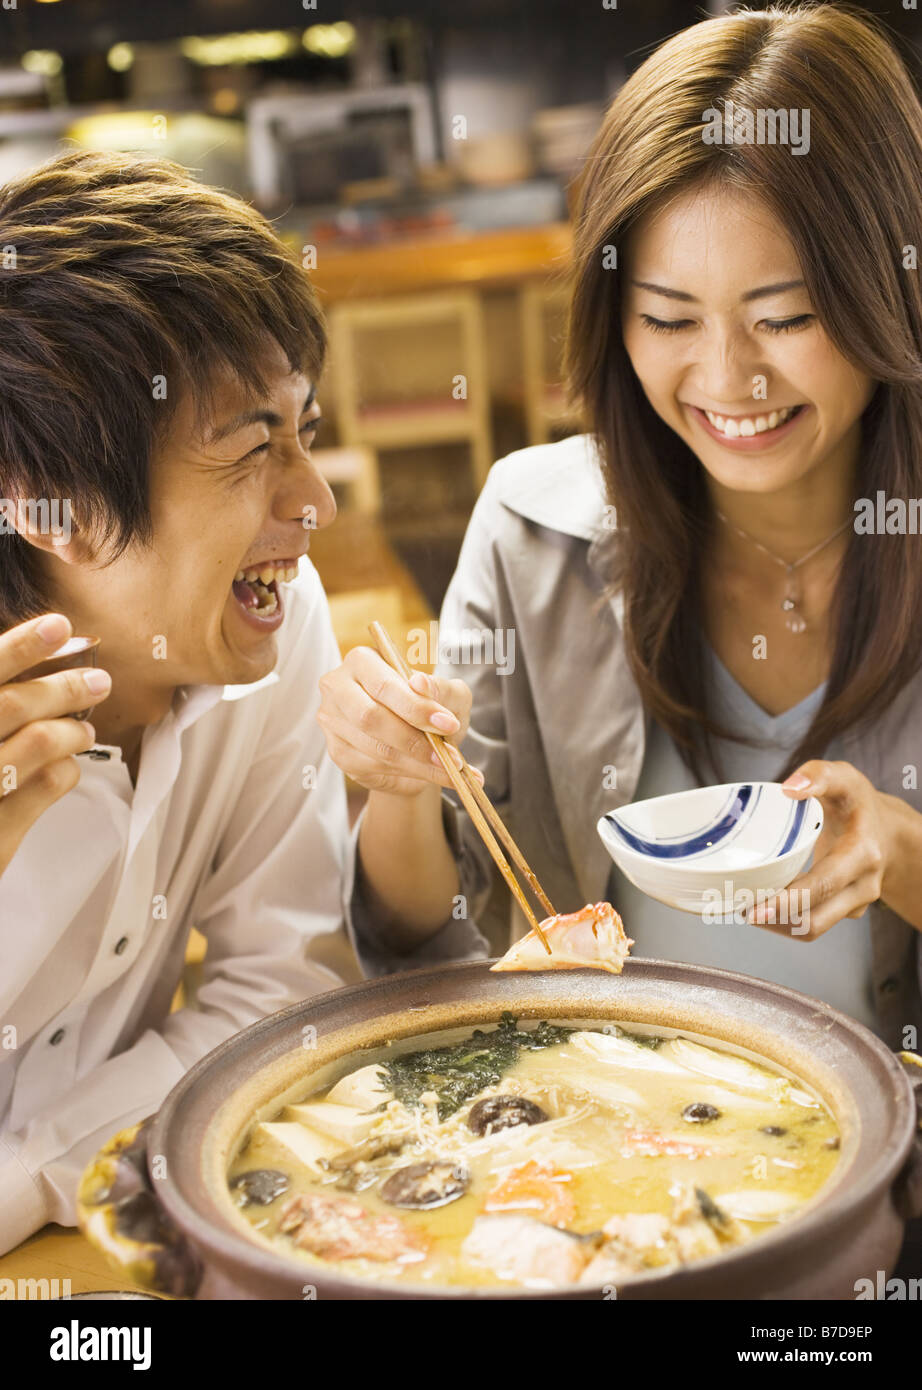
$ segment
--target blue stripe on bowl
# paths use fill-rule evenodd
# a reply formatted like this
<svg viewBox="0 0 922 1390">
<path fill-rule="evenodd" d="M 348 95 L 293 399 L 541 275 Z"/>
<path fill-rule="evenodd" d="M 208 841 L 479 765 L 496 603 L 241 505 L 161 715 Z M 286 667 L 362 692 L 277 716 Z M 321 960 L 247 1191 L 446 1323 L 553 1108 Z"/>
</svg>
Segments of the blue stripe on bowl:
<svg viewBox="0 0 922 1390">
<path fill-rule="evenodd" d="M 606 817 L 617 835 L 629 847 L 637 852 L 656 859 L 670 859 L 690 856 L 713 846 L 737 828 L 752 796 L 753 788 L 751 784 L 745 784 L 735 789 L 727 812 L 710 827 L 682 841 L 671 843 L 646 840 L 623 827 L 611 813 Z"/>
<path fill-rule="evenodd" d="M 732 787 L 721 809 L 715 818 L 713 812 L 709 819 L 693 830 L 688 829 L 671 836 L 661 836 L 654 843 L 658 846 L 678 845 L 683 846 L 696 836 L 702 835 L 708 838 L 714 825 L 722 820 L 736 804 L 739 784 Z M 618 833 L 626 837 L 635 833 L 614 819 L 619 813 L 614 811 L 607 816 Z M 638 836 L 639 842 L 643 838 Z"/>
<path fill-rule="evenodd" d="M 807 809 L 807 800 L 795 803 L 796 808 L 794 814 L 790 830 L 781 848 L 777 857 L 784 855 L 791 849 L 799 835 Z"/>
</svg>

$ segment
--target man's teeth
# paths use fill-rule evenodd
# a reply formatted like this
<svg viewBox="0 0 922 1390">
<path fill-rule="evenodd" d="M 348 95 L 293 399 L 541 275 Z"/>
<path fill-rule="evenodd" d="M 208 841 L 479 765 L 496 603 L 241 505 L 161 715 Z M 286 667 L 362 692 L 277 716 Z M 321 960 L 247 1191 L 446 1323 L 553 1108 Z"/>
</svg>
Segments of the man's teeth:
<svg viewBox="0 0 922 1390">
<path fill-rule="evenodd" d="M 287 567 L 281 567 L 273 565 L 265 565 L 239 570 L 235 576 L 235 582 L 244 581 L 248 583 L 258 581 L 267 586 L 274 581 L 285 582 L 292 582 L 298 575 L 298 564 Z"/>
<path fill-rule="evenodd" d="M 794 414 L 798 407 L 791 407 L 778 411 L 774 411 L 769 414 L 750 417 L 725 418 L 709 411 L 704 412 L 712 426 L 729 438 L 749 437 L 772 430 L 783 424 Z"/>
</svg>

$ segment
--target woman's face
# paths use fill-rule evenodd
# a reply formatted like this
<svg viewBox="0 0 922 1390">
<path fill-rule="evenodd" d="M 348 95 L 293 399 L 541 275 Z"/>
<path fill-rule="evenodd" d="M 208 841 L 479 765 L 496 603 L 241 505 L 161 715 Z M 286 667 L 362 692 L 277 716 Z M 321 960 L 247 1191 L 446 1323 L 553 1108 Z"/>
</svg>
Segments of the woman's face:
<svg viewBox="0 0 922 1390">
<path fill-rule="evenodd" d="M 860 441 L 860 417 L 872 397 L 875 382 L 840 355 L 816 317 L 794 249 L 782 226 L 760 200 L 738 192 L 699 188 L 649 214 L 631 230 L 624 269 L 623 334 L 627 352 L 652 408 L 690 447 L 714 482 L 736 492 L 770 493 L 785 489 L 819 470 L 845 470 L 855 465 Z"/>
</svg>

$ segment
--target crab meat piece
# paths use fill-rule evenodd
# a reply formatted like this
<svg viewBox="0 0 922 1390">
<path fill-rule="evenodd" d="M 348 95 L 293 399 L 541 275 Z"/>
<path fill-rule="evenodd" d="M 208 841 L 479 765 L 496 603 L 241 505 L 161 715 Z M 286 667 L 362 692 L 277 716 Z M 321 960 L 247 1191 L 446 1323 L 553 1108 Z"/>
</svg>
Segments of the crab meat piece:
<svg viewBox="0 0 922 1390">
<path fill-rule="evenodd" d="M 716 1204 L 706 1191 L 688 1184 L 678 1184 L 670 1189 L 673 1205 L 670 1217 L 653 1213 L 632 1213 L 615 1215 L 605 1222 L 602 1231 L 607 1240 L 583 1271 L 580 1282 L 587 1284 L 603 1284 L 632 1278 L 655 1269 L 664 1269 L 718 1253 L 724 1245 L 737 1243 L 745 1237 L 742 1228 Z"/>
<path fill-rule="evenodd" d="M 651 1156 L 666 1155 L 680 1157 L 695 1158 L 713 1156 L 721 1151 L 700 1143 L 677 1138 L 653 1130 L 625 1129 L 619 1147 L 622 1157 Z"/>
<path fill-rule="evenodd" d="M 686 1183 L 678 1183 L 670 1189 L 673 1203 L 670 1233 L 679 1259 L 682 1263 L 717 1254 L 724 1245 L 739 1243 L 746 1236 L 743 1229 L 705 1190 Z"/>
<path fill-rule="evenodd" d="M 563 1227 L 575 1218 L 577 1204 L 565 1185 L 572 1182 L 572 1175 L 550 1163 L 531 1160 L 510 1169 L 488 1195 L 485 1204 L 485 1211 L 492 1212 L 528 1209 L 549 1225 Z"/>
<path fill-rule="evenodd" d="M 296 1195 L 281 1212 L 278 1230 L 290 1234 L 299 1247 L 325 1259 L 338 1260 L 357 1258 L 386 1262 L 412 1263 L 426 1258 L 426 1243 L 423 1237 L 395 1216 L 374 1214 L 354 1200 L 314 1193 Z"/>
<path fill-rule="evenodd" d="M 490 968 L 495 971 L 594 968 L 620 974 L 633 941 L 626 937 L 620 916 L 609 903 L 602 902 L 588 905 L 578 912 L 547 918 L 540 925 L 551 949 L 550 956 L 537 933 L 533 930 L 516 942 L 504 956 Z"/>
<path fill-rule="evenodd" d="M 615 1282 L 647 1271 L 652 1267 L 676 1264 L 679 1260 L 669 1219 L 664 1215 L 653 1213 L 631 1213 L 614 1216 L 607 1221 L 602 1229 L 607 1239 L 584 1270 L 580 1283 L 601 1284 Z"/>
<path fill-rule="evenodd" d="M 593 1252 L 592 1243 L 572 1234 L 547 1225 L 530 1216 L 510 1214 L 478 1215 L 461 1248 L 462 1257 L 470 1264 L 488 1268 L 499 1278 L 520 1282 L 533 1287 L 552 1287 L 576 1282 Z"/>
</svg>

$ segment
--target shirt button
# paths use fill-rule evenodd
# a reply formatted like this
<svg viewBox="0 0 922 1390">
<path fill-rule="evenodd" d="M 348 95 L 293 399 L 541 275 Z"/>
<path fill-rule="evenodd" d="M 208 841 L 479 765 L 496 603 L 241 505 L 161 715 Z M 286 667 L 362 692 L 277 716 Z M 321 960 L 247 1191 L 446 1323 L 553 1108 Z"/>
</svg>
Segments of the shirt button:
<svg viewBox="0 0 922 1390">
<path fill-rule="evenodd" d="M 117 943 L 114 949 L 117 955 L 121 955 L 129 944 L 129 939 L 126 937 L 122 937 Z"/>
<path fill-rule="evenodd" d="M 65 1035 L 65 1028 L 59 1028 L 51 1037 L 49 1041 L 51 1045 L 58 1045 L 63 1039 Z"/>
<path fill-rule="evenodd" d="M 897 991 L 899 987 L 899 981 L 893 977 L 889 977 L 881 983 L 880 990 L 882 994 L 891 995 Z"/>
</svg>

